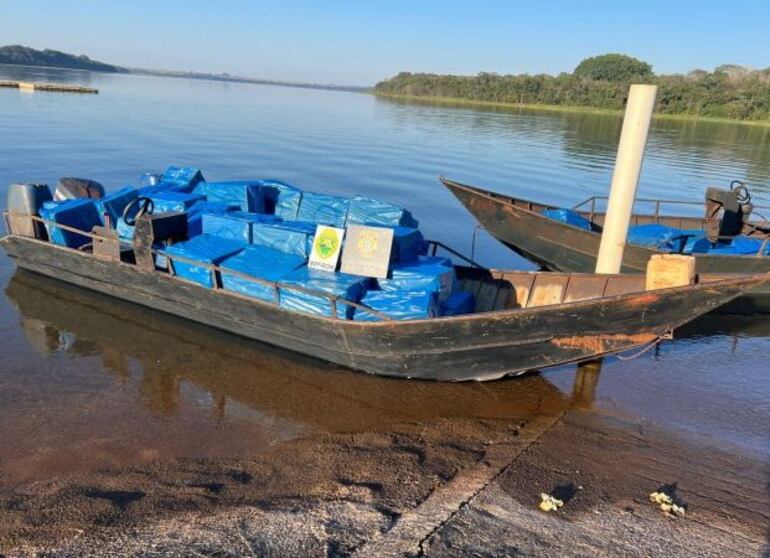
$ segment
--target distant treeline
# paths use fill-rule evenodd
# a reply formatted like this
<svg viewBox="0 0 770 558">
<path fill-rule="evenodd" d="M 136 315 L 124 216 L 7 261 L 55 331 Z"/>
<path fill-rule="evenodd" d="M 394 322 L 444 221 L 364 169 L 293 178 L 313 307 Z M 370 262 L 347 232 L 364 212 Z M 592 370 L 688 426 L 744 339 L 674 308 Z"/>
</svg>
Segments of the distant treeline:
<svg viewBox="0 0 770 558">
<path fill-rule="evenodd" d="M 403 72 L 376 85 L 374 90 L 376 94 L 385 95 L 419 97 L 436 97 L 509 104 L 571 106 L 611 109 L 623 109 L 630 83 L 653 83 L 658 85 L 657 112 L 664 114 L 679 114 L 748 120 L 770 120 L 770 69 L 752 70 L 737 65 L 723 65 L 711 72 L 696 70 L 684 75 L 655 75 L 647 63 L 620 54 L 608 54 L 587 59 L 581 62 L 573 73 L 563 73 L 557 76 L 545 75 L 500 75 L 493 73 L 481 73 L 475 76 L 444 75 Z"/>
<path fill-rule="evenodd" d="M 20 45 L 0 46 L 0 64 L 20 65 L 74 69 L 114 73 L 127 71 L 120 67 L 93 60 L 84 55 L 75 55 L 50 49 L 38 50 Z"/>
</svg>

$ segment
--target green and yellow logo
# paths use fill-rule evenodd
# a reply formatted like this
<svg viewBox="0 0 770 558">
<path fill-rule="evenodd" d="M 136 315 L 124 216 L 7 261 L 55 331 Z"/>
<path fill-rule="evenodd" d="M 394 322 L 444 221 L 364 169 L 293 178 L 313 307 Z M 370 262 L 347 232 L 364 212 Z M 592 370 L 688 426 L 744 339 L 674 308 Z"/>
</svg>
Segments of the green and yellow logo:
<svg viewBox="0 0 770 558">
<path fill-rule="evenodd" d="M 328 259 L 332 257 L 336 254 L 339 247 L 339 239 L 337 234 L 334 230 L 326 229 L 317 234 L 314 242 L 317 255 L 322 259 Z"/>
</svg>

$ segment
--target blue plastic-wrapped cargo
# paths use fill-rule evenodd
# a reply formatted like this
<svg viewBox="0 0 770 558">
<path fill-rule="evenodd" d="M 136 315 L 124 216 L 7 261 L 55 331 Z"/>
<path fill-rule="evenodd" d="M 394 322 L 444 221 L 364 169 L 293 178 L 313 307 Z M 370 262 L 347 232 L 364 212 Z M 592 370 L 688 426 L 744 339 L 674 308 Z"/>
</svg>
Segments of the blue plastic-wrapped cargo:
<svg viewBox="0 0 770 558">
<path fill-rule="evenodd" d="M 264 179 L 259 181 L 261 187 L 260 192 L 265 213 L 272 214 L 286 220 L 296 220 L 301 200 L 303 194 L 301 190 L 287 183 L 278 180 L 270 179 Z"/>
<path fill-rule="evenodd" d="M 217 265 L 226 258 L 239 252 L 246 246 L 245 242 L 228 239 L 205 234 L 201 234 L 186 241 L 174 244 L 164 249 L 163 254 L 173 257 L 178 256 L 205 264 Z M 172 266 L 175 273 L 179 277 L 199 284 L 209 288 L 214 288 L 214 274 L 209 268 L 184 261 L 172 259 Z"/>
<path fill-rule="evenodd" d="M 279 294 L 280 306 L 288 310 L 302 312 L 320 316 L 333 317 L 332 303 L 323 293 L 358 303 L 370 284 L 368 279 L 338 272 L 328 272 L 311 269 L 304 265 L 289 274 L 280 282 L 282 286 Z M 351 319 L 354 312 L 354 307 L 338 301 L 336 305 L 337 317 Z M 319 294 L 312 294 L 289 288 L 295 286 L 319 292 Z"/>
<path fill-rule="evenodd" d="M 169 212 L 184 212 L 194 205 L 199 202 L 205 201 L 205 196 L 180 192 L 167 191 L 153 194 L 149 197 L 153 200 L 154 206 L 153 212 L 157 214 Z"/>
<path fill-rule="evenodd" d="M 196 203 L 187 210 L 187 232 L 188 238 L 203 233 L 202 217 L 204 213 L 215 214 L 222 214 L 237 211 L 239 207 L 221 202 L 212 202 L 202 201 Z"/>
<path fill-rule="evenodd" d="M 393 245 L 391 253 L 391 261 L 401 263 L 406 263 L 415 261 L 422 252 L 424 242 L 424 238 L 422 234 L 418 229 L 400 226 L 394 226 L 394 233 Z"/>
<path fill-rule="evenodd" d="M 189 193 L 201 182 L 205 180 L 199 169 L 190 167 L 182 167 L 170 166 L 164 170 L 159 179 L 158 186 L 166 188 L 170 190 Z"/>
<path fill-rule="evenodd" d="M 261 283 L 233 274 L 227 273 L 228 270 L 241 273 L 267 281 L 276 282 L 280 281 L 293 271 L 305 264 L 307 260 L 299 255 L 289 254 L 261 246 L 252 245 L 235 255 L 226 259 L 220 263 L 222 284 L 224 289 L 270 302 L 277 303 L 276 291 L 272 286 Z"/>
<path fill-rule="evenodd" d="M 393 204 L 379 200 L 356 195 L 352 197 L 349 205 L 346 224 L 395 226 L 402 226 L 412 228 L 419 228 L 419 222 L 412 216 L 411 212 Z"/>
<path fill-rule="evenodd" d="M 654 249 L 668 252 L 699 253 L 707 251 L 710 244 L 703 230 L 684 230 L 653 223 L 653 224 L 636 225 L 629 227 L 628 236 L 628 242 Z"/>
<path fill-rule="evenodd" d="M 338 227 L 344 227 L 350 202 L 348 198 L 310 192 L 304 192 L 302 196 L 296 220 L 321 224 Z"/>
<path fill-rule="evenodd" d="M 763 239 L 753 238 L 741 235 L 728 240 L 717 242 L 706 251 L 711 255 L 770 255 L 770 243 L 765 244 Z M 760 254 L 760 249 L 762 249 L 762 253 Z"/>
<path fill-rule="evenodd" d="M 394 264 L 387 279 L 378 279 L 378 284 L 383 291 L 407 291 L 422 290 L 438 293 L 440 302 L 446 301 L 453 292 L 454 282 L 454 271 L 451 261 L 445 257 L 436 257 L 420 256 L 415 261 L 403 264 Z"/>
<path fill-rule="evenodd" d="M 224 202 L 230 204 L 238 205 L 241 210 L 253 213 L 265 213 L 264 201 L 261 192 L 261 186 L 259 181 L 233 181 L 203 182 L 198 185 L 193 193 L 205 194 L 207 201 L 218 202 Z"/>
<path fill-rule="evenodd" d="M 453 316 L 473 313 L 475 309 L 475 299 L 472 293 L 464 291 L 457 290 L 450 295 L 447 300 L 446 300 L 440 304 L 439 314 L 442 316 Z"/>
<path fill-rule="evenodd" d="M 437 293 L 424 291 L 408 291 L 396 290 L 392 291 L 372 290 L 367 292 L 361 300 L 361 303 L 396 320 L 408 320 L 432 318 L 438 315 L 438 306 Z M 357 321 L 381 321 L 381 317 L 356 307 L 353 319 Z"/>
<path fill-rule="evenodd" d="M 591 222 L 576 212 L 568 209 L 546 209 L 541 214 L 542 216 L 568 224 L 586 230 L 592 230 Z"/>
<path fill-rule="evenodd" d="M 202 215 L 202 232 L 216 236 L 244 241 L 248 243 L 252 242 L 252 227 L 254 223 L 273 223 L 280 222 L 280 219 L 272 215 L 257 214 L 239 211 L 234 211 L 230 212 L 207 212 Z"/>
<path fill-rule="evenodd" d="M 40 211 L 40 216 L 45 220 L 70 227 L 90 233 L 94 226 L 99 226 L 103 224 L 93 199 L 73 199 L 61 201 L 46 201 Z M 89 237 L 46 224 L 46 228 L 50 241 L 56 244 L 73 248 L 78 248 L 92 241 Z"/>
<path fill-rule="evenodd" d="M 138 196 L 138 192 L 134 187 L 127 186 L 100 199 L 94 200 L 99 214 L 103 221 L 104 214 L 109 215 L 111 228 L 116 229 L 118 221 L 121 217 L 126 206 L 134 200 Z"/>
<path fill-rule="evenodd" d="M 284 221 L 273 223 L 253 223 L 251 228 L 252 232 L 252 244 L 262 246 L 291 254 L 295 254 L 305 258 L 309 257 L 312 247 L 315 230 L 315 225 L 300 222 Z"/>
</svg>

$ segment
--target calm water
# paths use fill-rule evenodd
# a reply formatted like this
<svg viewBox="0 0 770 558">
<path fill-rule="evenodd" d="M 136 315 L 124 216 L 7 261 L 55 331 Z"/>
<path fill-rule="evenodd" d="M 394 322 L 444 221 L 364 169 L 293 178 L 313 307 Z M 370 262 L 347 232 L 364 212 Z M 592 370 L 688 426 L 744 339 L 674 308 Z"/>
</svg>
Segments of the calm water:
<svg viewBox="0 0 770 558">
<path fill-rule="evenodd" d="M 606 194 L 621 120 L 613 116 L 457 109 L 390 102 L 360 94 L 186 80 L 0 68 L 0 77 L 81 82 L 100 88 L 99 96 L 0 91 L 0 205 L 9 182 L 35 180 L 54 184 L 60 175 L 92 177 L 112 190 L 133 182 L 142 173 L 174 164 L 199 166 L 210 179 L 276 177 L 312 189 L 345 195 L 366 193 L 409 206 L 421 221 L 426 235 L 469 252 L 475 223 L 436 179 L 440 175 L 510 193 L 572 205 L 592 195 Z M 10 259 L 1 258 L 0 275 L 0 481 L 14 482 L 69 470 L 190 455 L 245 455 L 284 440 L 317 432 L 360 428 L 384 422 L 450 416 L 520 417 L 541 408 L 563 408 L 573 403 L 574 366 L 522 379 L 484 384 L 447 385 L 386 380 L 353 373 L 16 271 Z M 596 393 L 586 396 L 597 411 L 641 418 L 745 451 L 770 456 L 770 324 L 721 318 L 684 333 L 685 337 L 632 361 L 607 360 Z M 731 179 L 747 179 L 760 203 L 770 204 L 770 128 L 723 124 L 666 121 L 654 124 L 639 195 L 700 201 L 707 185 L 726 185 Z M 532 268 L 482 233 L 477 242 L 476 257 L 489 266 Z"/>
</svg>

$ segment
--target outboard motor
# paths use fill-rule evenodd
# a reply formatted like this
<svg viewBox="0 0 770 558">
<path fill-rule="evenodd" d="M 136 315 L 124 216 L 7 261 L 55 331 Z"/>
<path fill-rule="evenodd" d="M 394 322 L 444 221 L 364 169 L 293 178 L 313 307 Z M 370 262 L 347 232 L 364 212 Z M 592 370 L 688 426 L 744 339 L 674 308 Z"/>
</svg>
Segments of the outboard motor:
<svg viewBox="0 0 770 558">
<path fill-rule="evenodd" d="M 105 191 L 103 186 L 94 180 L 70 177 L 63 177 L 59 179 L 54 195 L 54 199 L 58 201 L 85 198 L 98 199 L 104 197 Z"/>
<path fill-rule="evenodd" d="M 45 202 L 53 199 L 48 185 L 42 184 L 27 183 L 25 184 L 11 184 L 8 189 L 7 200 L 7 208 L 10 214 L 7 222 L 9 234 L 46 240 L 48 238 L 45 227 L 42 223 L 25 216 L 40 216 L 40 210 Z"/>
<path fill-rule="evenodd" d="M 733 237 L 741 234 L 753 207 L 751 203 L 751 196 L 745 184 L 736 180 L 731 183 L 729 190 L 712 187 L 708 188 L 706 194 L 706 216 L 707 226 L 706 230 L 709 238 L 713 241 L 720 237 Z"/>
</svg>

